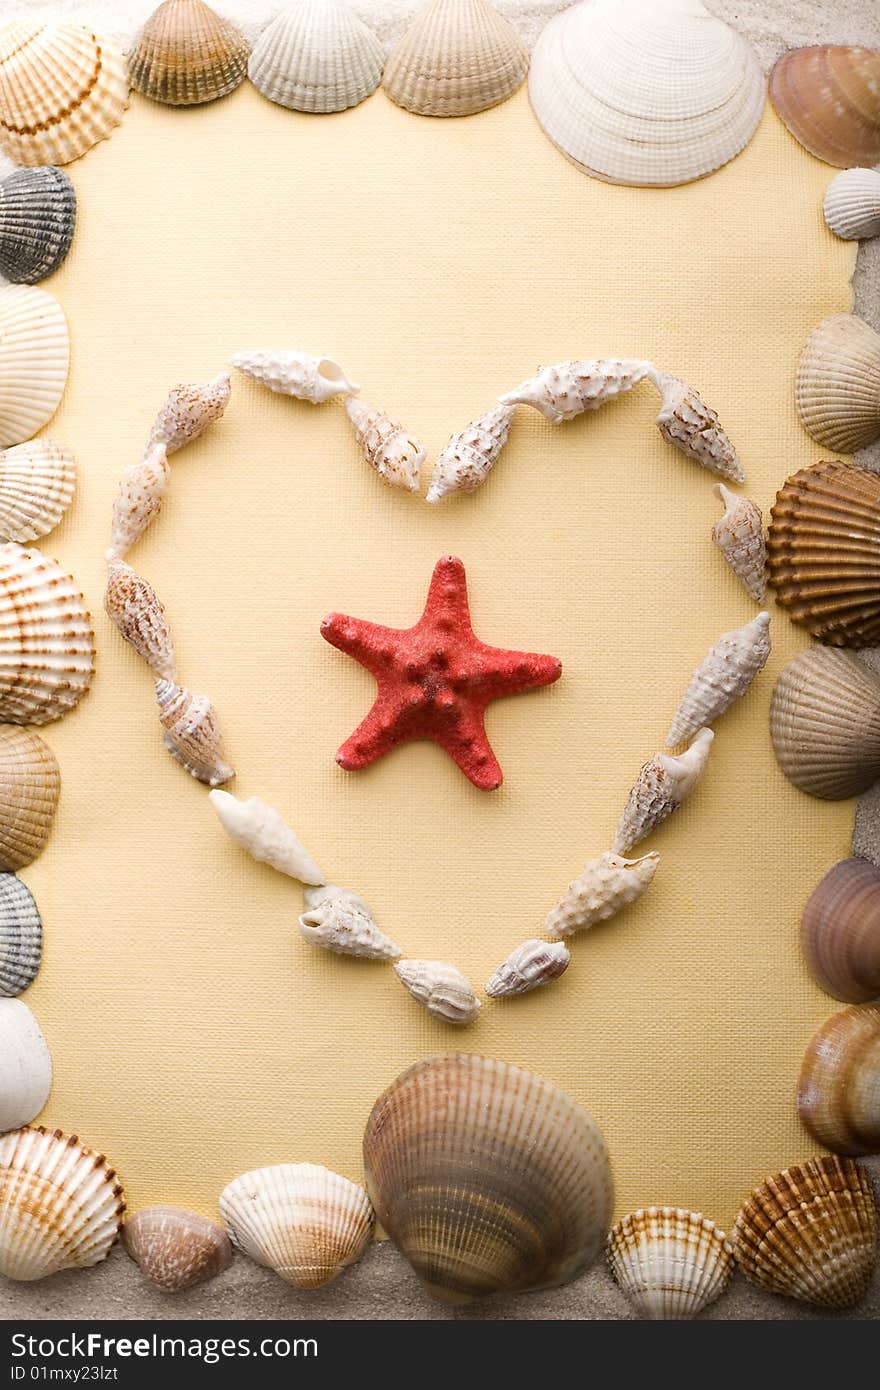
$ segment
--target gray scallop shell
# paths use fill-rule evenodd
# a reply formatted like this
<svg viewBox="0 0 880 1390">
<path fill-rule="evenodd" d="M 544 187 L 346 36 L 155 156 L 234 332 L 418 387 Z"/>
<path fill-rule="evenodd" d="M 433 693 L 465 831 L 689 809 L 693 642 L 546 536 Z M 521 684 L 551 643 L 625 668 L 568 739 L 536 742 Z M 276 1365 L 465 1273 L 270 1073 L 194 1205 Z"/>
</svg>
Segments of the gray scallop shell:
<svg viewBox="0 0 880 1390">
<path fill-rule="evenodd" d="M 76 220 L 76 195 L 70 179 L 65 172 L 53 166 L 16 169 L 0 182 L 0 273 L 13 283 L 34 284 L 52 274 L 64 260 L 70 247 Z"/>
<path fill-rule="evenodd" d="M 40 966 L 42 950 L 42 925 L 40 915 L 29 889 L 14 873 L 0 873 L 0 996 L 10 997 L 19 995 L 33 980 Z"/>
</svg>

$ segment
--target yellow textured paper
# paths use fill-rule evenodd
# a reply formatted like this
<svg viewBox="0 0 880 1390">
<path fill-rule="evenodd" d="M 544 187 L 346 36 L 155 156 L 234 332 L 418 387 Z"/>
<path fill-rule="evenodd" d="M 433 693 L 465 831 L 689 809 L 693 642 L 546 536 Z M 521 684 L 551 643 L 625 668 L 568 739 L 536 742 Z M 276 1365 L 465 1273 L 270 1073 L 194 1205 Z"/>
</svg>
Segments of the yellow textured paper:
<svg viewBox="0 0 880 1390">
<path fill-rule="evenodd" d="M 69 390 L 50 432 L 76 449 L 81 486 L 70 516 L 45 548 L 75 570 L 97 619 L 98 673 L 89 698 L 48 736 L 62 763 L 64 799 L 46 854 L 25 873 L 46 919 L 45 964 L 28 996 L 52 1048 L 56 1080 L 44 1118 L 108 1152 L 134 1205 L 166 1200 L 213 1212 L 222 1185 L 245 1168 L 286 1160 L 314 1160 L 358 1177 L 362 1126 L 377 1094 L 408 1063 L 458 1047 L 523 1063 L 561 1084 L 596 1116 L 609 1140 L 620 1212 L 644 1202 L 685 1204 L 728 1224 L 751 1183 L 812 1151 L 793 1106 L 797 1069 L 807 1037 L 834 1005 L 808 979 L 796 942 L 800 905 L 822 872 L 846 852 L 852 807 L 811 802 L 786 783 L 772 758 L 766 718 L 774 675 L 806 638 L 775 613 L 773 658 L 748 699 L 722 720 L 705 780 L 686 808 L 651 841 L 662 867 L 637 908 L 575 941 L 570 971 L 547 991 L 484 1008 L 476 1026 L 459 1033 L 428 1018 L 385 966 L 344 960 L 307 947 L 295 930 L 301 890 L 228 842 L 201 788 L 163 751 L 148 672 L 102 615 L 103 558 L 118 475 L 138 454 L 169 385 L 213 376 L 237 349 L 285 346 L 332 355 L 436 454 L 448 437 L 541 363 L 604 354 L 647 356 L 698 385 L 739 447 L 752 495 L 767 509 L 785 474 L 821 456 L 796 423 L 790 384 L 800 342 L 820 317 L 849 307 L 854 250 L 826 233 L 819 208 L 829 171 L 803 153 L 769 111 L 752 145 L 732 166 L 703 182 L 668 191 L 631 190 L 591 181 L 565 162 L 540 133 L 523 92 L 503 107 L 465 122 L 418 120 L 378 95 L 346 115 L 310 119 L 267 104 L 247 85 L 215 107 L 170 111 L 135 96 L 121 129 L 71 169 L 81 206 L 73 253 L 50 285 L 69 313 L 74 351 Z M 709 539 L 719 508 L 710 476 L 664 443 L 652 424 L 657 398 L 647 385 L 599 414 L 556 428 L 525 409 L 485 489 L 436 509 L 386 488 L 359 457 L 344 410 L 276 397 L 237 374 L 226 419 L 175 460 L 164 514 L 128 558 L 155 584 L 173 623 L 182 678 L 219 705 L 240 796 L 257 793 L 284 812 L 332 880 L 360 892 L 409 955 L 453 960 L 478 985 L 519 940 L 540 933 L 546 912 L 586 859 L 607 848 L 637 769 L 662 743 L 681 689 L 712 640 L 754 612 Z M 403 627 L 419 617 L 433 563 L 447 551 L 466 561 L 476 632 L 490 643 L 558 654 L 565 668 L 558 686 L 494 705 L 487 723 L 507 780 L 498 794 L 478 792 L 434 745 L 408 746 L 361 775 L 340 772 L 332 755 L 370 705 L 372 678 L 320 639 L 319 620 L 331 608 Z"/>
</svg>

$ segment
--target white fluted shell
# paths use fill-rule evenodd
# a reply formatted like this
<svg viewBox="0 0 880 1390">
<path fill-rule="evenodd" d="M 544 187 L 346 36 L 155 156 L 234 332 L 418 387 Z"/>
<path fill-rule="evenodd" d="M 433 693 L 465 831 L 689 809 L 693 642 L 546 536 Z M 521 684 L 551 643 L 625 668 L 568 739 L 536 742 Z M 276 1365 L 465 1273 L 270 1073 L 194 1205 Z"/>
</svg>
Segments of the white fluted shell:
<svg viewBox="0 0 880 1390">
<path fill-rule="evenodd" d="M 290 109 L 318 114 L 340 111 L 359 104 L 377 88 L 382 75 L 384 56 L 378 37 L 346 5 L 335 0 L 299 0 L 281 11 L 262 33 L 251 54 L 247 71 L 252 83 L 266 98 Z"/>
<path fill-rule="evenodd" d="M 41 438 L 14 446 L 0 453 L 0 541 L 30 542 L 47 534 L 59 523 L 73 498 L 76 484 L 76 469 L 72 451 L 48 438 Z"/>
<path fill-rule="evenodd" d="M 383 89 L 397 105 L 421 115 L 447 117 L 468 115 L 492 107 L 507 99 L 523 83 L 528 67 L 528 54 L 512 24 L 487 0 L 433 0 L 418 12 L 414 22 L 390 54 L 383 76 Z"/>
<path fill-rule="evenodd" d="M 21 993 L 33 980 L 40 966 L 42 951 L 42 923 L 34 898 L 25 884 L 11 872 L 0 873 L 0 996 L 13 997 Z"/>
<path fill-rule="evenodd" d="M 69 367 L 69 337 L 66 319 L 59 303 L 47 291 L 28 285 L 11 285 L 0 289 L 0 448 L 7 448 L 29 439 L 50 420 L 59 405 L 66 385 Z"/>
<path fill-rule="evenodd" d="M 823 207 L 825 221 L 831 231 L 840 238 L 848 240 L 864 240 L 880 235 L 880 171 L 868 168 L 854 168 L 844 170 L 833 179 L 826 190 Z"/>
<path fill-rule="evenodd" d="M 254 350 L 237 353 L 231 358 L 231 365 L 276 393 L 288 395 L 313 404 L 323 403 L 337 396 L 355 394 L 360 388 L 347 377 L 339 364 L 330 358 L 313 356 L 299 350 Z"/>
<path fill-rule="evenodd" d="M 209 795 L 209 800 L 227 834 L 258 861 L 266 863 L 278 871 L 309 885 L 321 885 L 326 882 L 323 873 L 291 828 L 277 811 L 256 795 L 242 801 L 229 793 L 214 789 Z"/>
<path fill-rule="evenodd" d="M 707 1217 L 678 1208 L 650 1207 L 630 1213 L 612 1227 L 608 1243 L 608 1259 L 615 1279 L 642 1315 L 653 1320 L 693 1318 L 720 1295 L 729 1283 L 734 1267 L 732 1248 L 724 1233 Z"/>
<path fill-rule="evenodd" d="M 873 443 L 880 435 L 880 335 L 854 314 L 837 314 L 824 319 L 811 333 L 801 353 L 796 374 L 795 397 L 798 414 L 804 428 L 815 441 L 839 452 L 852 453 Z"/>
<path fill-rule="evenodd" d="M 94 668 L 94 639 L 89 612 L 71 576 L 37 550 L 11 543 L 0 546 L 0 721 L 24 724 L 43 724 L 61 717 L 76 705 L 89 688 Z"/>
<path fill-rule="evenodd" d="M 29 1123 L 43 1108 L 48 1098 L 52 1082 L 52 1063 L 45 1039 L 34 1015 L 24 1002 L 16 998 L 0 998 L 0 1133 L 16 1129 Z"/>
</svg>

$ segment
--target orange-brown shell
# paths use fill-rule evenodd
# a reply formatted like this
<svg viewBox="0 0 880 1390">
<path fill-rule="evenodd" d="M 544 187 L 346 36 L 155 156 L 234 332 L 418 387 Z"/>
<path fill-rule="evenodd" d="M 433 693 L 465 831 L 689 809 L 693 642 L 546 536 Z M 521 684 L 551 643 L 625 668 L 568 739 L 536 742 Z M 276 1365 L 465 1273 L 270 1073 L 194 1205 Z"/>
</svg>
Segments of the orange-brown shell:
<svg viewBox="0 0 880 1390">
<path fill-rule="evenodd" d="M 817 1029 L 806 1049 L 798 1083 L 798 1111 L 804 1125 L 819 1143 L 837 1153 L 857 1156 L 880 1153 L 880 1006 L 872 1004 L 854 1005 L 835 1014 Z"/>
<path fill-rule="evenodd" d="M 849 858 L 834 865 L 819 882 L 805 905 L 801 921 L 801 938 L 803 953 L 813 976 L 827 993 L 848 1003 L 865 1003 L 880 997 L 880 870 L 865 859 Z"/>
<path fill-rule="evenodd" d="M 783 55 L 772 69 L 769 88 L 771 100 L 778 114 L 796 139 L 809 151 L 827 163 L 841 167 L 870 166 L 880 161 L 880 51 L 863 47 L 820 45 L 795 49 Z"/>
</svg>

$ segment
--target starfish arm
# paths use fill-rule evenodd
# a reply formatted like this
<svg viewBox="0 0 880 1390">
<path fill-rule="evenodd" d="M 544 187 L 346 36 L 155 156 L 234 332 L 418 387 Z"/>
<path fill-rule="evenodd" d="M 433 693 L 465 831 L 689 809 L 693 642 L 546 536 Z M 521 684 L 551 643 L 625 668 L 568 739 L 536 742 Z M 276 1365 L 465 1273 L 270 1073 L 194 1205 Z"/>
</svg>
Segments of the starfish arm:
<svg viewBox="0 0 880 1390">
<path fill-rule="evenodd" d="M 401 631 L 338 613 L 331 613 L 324 618 L 321 625 L 321 634 L 329 643 L 352 657 L 377 677 L 392 663 L 401 639 Z"/>
<path fill-rule="evenodd" d="M 482 708 L 473 704 L 455 724 L 434 733 L 433 738 L 450 756 L 473 784 L 482 790 L 495 790 L 503 783 L 502 771 L 486 734 Z"/>
<path fill-rule="evenodd" d="M 480 668 L 480 685 L 488 700 L 545 686 L 556 682 L 562 674 L 562 665 L 558 658 L 547 655 L 506 650 L 481 644 L 477 652 Z"/>
<path fill-rule="evenodd" d="M 465 569 L 461 560 L 453 556 L 444 556 L 437 563 L 434 569 L 422 619 L 418 625 L 429 624 L 443 630 L 472 633 Z"/>
</svg>

